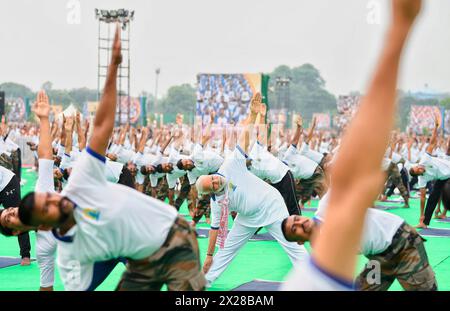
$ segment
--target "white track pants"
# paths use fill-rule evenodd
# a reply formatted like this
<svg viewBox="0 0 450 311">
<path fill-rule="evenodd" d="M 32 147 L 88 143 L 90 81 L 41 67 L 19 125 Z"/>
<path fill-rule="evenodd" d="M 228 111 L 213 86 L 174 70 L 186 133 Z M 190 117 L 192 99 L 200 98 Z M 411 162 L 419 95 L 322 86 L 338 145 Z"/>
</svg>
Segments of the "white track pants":
<svg viewBox="0 0 450 311">
<path fill-rule="evenodd" d="M 240 250 L 254 234 L 258 228 L 250 227 L 245 226 L 236 221 L 229 233 L 225 242 L 224 248 L 220 249 L 213 258 L 213 262 L 206 276 L 207 283 L 209 285 L 215 281 L 220 276 Z M 282 219 L 264 227 L 269 231 L 269 232 L 281 245 L 289 257 L 293 265 L 298 263 L 299 261 L 303 262 L 309 257 L 308 253 L 304 246 L 301 246 L 294 242 L 289 242 L 285 239 L 281 229 Z"/>
<path fill-rule="evenodd" d="M 40 271 L 40 286 L 44 288 L 52 287 L 54 283 L 54 274 L 55 258 L 57 242 L 53 235 L 51 231 L 38 231 L 36 234 L 36 257 L 37 261 Z"/>
</svg>

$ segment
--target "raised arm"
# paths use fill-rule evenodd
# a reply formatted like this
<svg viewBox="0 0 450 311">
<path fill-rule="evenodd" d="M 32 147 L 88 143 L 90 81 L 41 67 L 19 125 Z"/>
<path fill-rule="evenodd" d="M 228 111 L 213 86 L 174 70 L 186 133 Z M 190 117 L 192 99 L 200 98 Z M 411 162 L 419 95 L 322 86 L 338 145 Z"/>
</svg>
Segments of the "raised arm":
<svg viewBox="0 0 450 311">
<path fill-rule="evenodd" d="M 348 280 L 353 280 L 364 220 L 367 209 L 372 204 L 380 190 L 384 179 L 381 170 L 381 164 L 389 139 L 390 132 L 393 127 L 395 110 L 397 78 L 402 51 L 413 23 L 420 10 L 421 0 L 393 0 L 393 20 L 388 32 L 380 59 L 367 93 L 342 140 L 341 146 L 331 173 L 331 185 L 329 205 L 321 231 L 315 243 L 313 258 L 324 269 L 330 273 Z"/>
<path fill-rule="evenodd" d="M 302 133 L 303 133 L 302 119 L 300 115 L 298 115 L 295 121 L 296 125 L 296 130 L 294 135 L 292 139 L 291 140 L 291 145 L 297 146 L 298 143 Z"/>
<path fill-rule="evenodd" d="M 149 131 L 147 127 L 144 127 L 141 132 L 141 139 L 140 139 L 138 147 L 136 152 L 141 153 L 143 153 L 145 148 L 145 144 L 146 144 L 149 133 Z"/>
<path fill-rule="evenodd" d="M 311 127 L 310 128 L 308 132 L 306 140 L 305 139 L 306 144 L 309 144 L 314 135 L 315 127 L 316 129 L 316 125 L 317 121 L 315 116 L 312 121 Z"/>
<path fill-rule="evenodd" d="M 250 113 L 247 119 L 240 124 L 243 128 L 243 130 L 238 139 L 238 143 L 244 150 L 246 153 L 249 143 L 249 134 L 250 128 L 252 128 L 256 121 L 258 115 L 261 111 L 263 109 L 262 98 L 260 93 L 256 93 L 252 99 L 250 106 Z"/>
<path fill-rule="evenodd" d="M 431 137 L 429 145 L 427 147 L 426 152 L 431 155 L 436 146 L 437 142 L 438 134 L 438 129 L 440 125 L 439 119 L 436 115 L 435 117 L 435 126 L 433 130 L 432 137 Z"/>
<path fill-rule="evenodd" d="M 53 160 L 52 138 L 51 133 L 49 118 L 50 108 L 48 97 L 44 91 L 40 91 L 37 96 L 37 99 L 33 107 L 33 111 L 40 121 L 40 129 L 38 149 L 38 155 L 39 159 L 44 159 Z"/>
<path fill-rule="evenodd" d="M 117 25 L 112 51 L 111 63 L 110 63 L 104 88 L 102 97 L 97 111 L 95 117 L 93 125 L 93 133 L 90 139 L 89 148 L 98 154 L 104 156 L 108 145 L 108 143 L 114 127 L 116 109 L 117 99 L 117 72 L 122 60 L 121 49 L 121 41 L 120 37 L 121 27 Z"/>
<path fill-rule="evenodd" d="M 73 117 L 71 116 L 66 119 L 65 128 L 63 129 L 65 132 L 66 139 L 64 143 L 65 143 L 65 153 L 70 156 L 73 146 L 73 134 L 74 126 L 75 122 Z"/>
<path fill-rule="evenodd" d="M 86 136 L 83 129 L 81 122 L 81 119 L 80 112 L 77 112 L 75 119 L 75 124 L 77 132 L 78 140 L 78 147 L 80 151 L 84 150 L 86 146 Z"/>
</svg>

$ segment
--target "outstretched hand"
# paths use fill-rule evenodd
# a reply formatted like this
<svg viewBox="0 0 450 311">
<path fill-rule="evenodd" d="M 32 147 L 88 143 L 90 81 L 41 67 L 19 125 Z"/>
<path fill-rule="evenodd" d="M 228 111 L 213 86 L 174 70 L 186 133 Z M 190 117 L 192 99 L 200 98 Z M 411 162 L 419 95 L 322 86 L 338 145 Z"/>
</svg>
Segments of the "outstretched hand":
<svg viewBox="0 0 450 311">
<path fill-rule="evenodd" d="M 117 24 L 116 27 L 116 31 L 113 44 L 112 51 L 112 56 L 111 63 L 117 66 L 121 64 L 122 62 L 121 43 L 121 29 L 120 24 Z"/>
<path fill-rule="evenodd" d="M 393 20 L 395 25 L 411 26 L 416 18 L 420 14 L 422 4 L 422 0 L 393 0 Z"/>
<path fill-rule="evenodd" d="M 38 118 L 40 119 L 49 117 L 50 110 L 50 106 L 48 97 L 44 90 L 42 90 L 38 93 L 36 101 L 33 106 L 33 111 Z"/>
</svg>

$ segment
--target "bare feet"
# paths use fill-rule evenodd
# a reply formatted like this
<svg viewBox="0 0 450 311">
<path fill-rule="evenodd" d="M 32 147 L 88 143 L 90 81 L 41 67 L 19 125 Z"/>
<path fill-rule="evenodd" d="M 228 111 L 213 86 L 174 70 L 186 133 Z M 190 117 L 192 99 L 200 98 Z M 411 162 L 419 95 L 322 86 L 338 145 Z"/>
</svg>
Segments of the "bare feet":
<svg viewBox="0 0 450 311">
<path fill-rule="evenodd" d="M 379 201 L 383 202 L 387 201 L 387 196 L 385 195 L 380 195 L 380 197 Z"/>
<path fill-rule="evenodd" d="M 22 257 L 21 266 L 28 266 L 32 263 L 31 262 L 30 258 L 26 257 L 24 257 L 23 259 Z"/>
<path fill-rule="evenodd" d="M 433 218 L 440 219 L 446 219 L 447 218 L 446 215 L 442 214 L 438 215 L 434 215 L 436 216 Z"/>
<path fill-rule="evenodd" d="M 422 229 L 426 229 L 428 226 L 421 222 L 419 224 L 415 226 L 415 228 Z"/>
<path fill-rule="evenodd" d="M 419 224 L 416 226 L 414 227 L 417 228 L 426 229 L 428 227 L 425 223 L 424 225 L 424 221 L 425 217 L 423 216 L 421 216 L 420 219 Z"/>
</svg>

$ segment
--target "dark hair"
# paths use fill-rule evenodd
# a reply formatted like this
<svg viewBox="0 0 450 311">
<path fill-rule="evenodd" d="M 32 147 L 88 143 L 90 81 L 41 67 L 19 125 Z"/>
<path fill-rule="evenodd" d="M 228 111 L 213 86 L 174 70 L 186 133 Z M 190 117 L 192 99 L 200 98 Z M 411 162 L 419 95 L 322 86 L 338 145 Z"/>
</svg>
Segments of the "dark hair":
<svg viewBox="0 0 450 311">
<path fill-rule="evenodd" d="M 182 160 L 180 159 L 177 163 L 176 165 L 179 170 L 184 170 Z"/>
<path fill-rule="evenodd" d="M 34 208 L 35 200 L 35 192 L 30 192 L 22 199 L 19 205 L 19 218 L 21 222 L 25 225 L 31 226 L 32 212 Z"/>
<path fill-rule="evenodd" d="M 68 180 L 70 176 L 67 169 L 63 169 L 65 170 L 62 170 L 63 179 L 67 181 Z"/>
<path fill-rule="evenodd" d="M 287 236 L 286 237 L 285 226 L 287 222 L 288 217 L 287 217 L 284 219 L 283 220 L 281 224 L 281 230 L 283 234 L 283 235 L 288 242 L 289 240 Z"/>
<path fill-rule="evenodd" d="M 420 175 L 418 174 L 414 171 L 414 167 L 411 167 L 409 171 L 409 175 L 410 173 L 411 177 L 415 177 Z"/>
<path fill-rule="evenodd" d="M 162 164 L 158 164 L 155 169 L 157 173 L 164 173 L 162 166 Z"/>
<path fill-rule="evenodd" d="M 148 170 L 147 172 L 146 166 L 142 166 L 140 169 L 141 174 L 144 175 L 148 175 Z"/>
<path fill-rule="evenodd" d="M 0 233 L 5 236 L 9 236 L 7 237 L 13 236 L 13 230 L 9 228 L 5 227 L 0 224 Z M 1 214 L 7 209 L 2 209 L 4 210 L 0 210 L 0 216 L 1 218 Z"/>
</svg>

